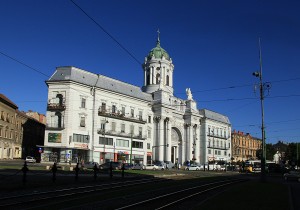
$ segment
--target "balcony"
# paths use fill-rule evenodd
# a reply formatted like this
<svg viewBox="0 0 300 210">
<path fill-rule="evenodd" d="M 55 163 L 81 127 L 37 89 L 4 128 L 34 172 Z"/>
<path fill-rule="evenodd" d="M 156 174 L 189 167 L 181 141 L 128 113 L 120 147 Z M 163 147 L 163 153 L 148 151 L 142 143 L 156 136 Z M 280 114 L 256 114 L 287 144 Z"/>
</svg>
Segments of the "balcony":
<svg viewBox="0 0 300 210">
<path fill-rule="evenodd" d="M 122 137 L 136 139 L 144 140 L 148 138 L 147 137 L 146 135 L 133 134 L 133 136 L 131 133 L 119 132 L 110 130 L 106 130 L 106 131 L 103 129 L 98 129 L 97 132 L 98 134 L 105 135 L 120 137 Z"/>
<path fill-rule="evenodd" d="M 63 125 L 59 125 L 56 123 L 49 123 L 51 124 L 46 124 L 46 128 L 44 129 L 49 130 L 55 130 L 59 131 L 60 130 L 64 130 L 65 129 Z"/>
<path fill-rule="evenodd" d="M 206 147 L 214 149 L 227 150 L 230 148 L 225 146 L 220 146 L 208 144 L 208 146 Z"/>
<path fill-rule="evenodd" d="M 48 103 L 47 107 L 47 111 L 64 111 L 66 108 L 64 104 L 54 103 Z"/>
<path fill-rule="evenodd" d="M 208 138 L 209 137 L 217 138 L 227 140 L 230 138 L 228 137 L 227 137 L 215 134 L 207 134 Z"/>
<path fill-rule="evenodd" d="M 118 119 L 122 120 L 136 123 L 145 124 L 146 122 L 146 120 L 143 120 L 143 118 L 139 116 L 137 117 L 126 116 L 126 115 L 121 112 L 118 112 L 120 111 L 114 113 L 109 111 L 110 110 L 103 110 L 99 109 L 98 112 L 98 116 L 102 116 L 111 118 Z"/>
</svg>

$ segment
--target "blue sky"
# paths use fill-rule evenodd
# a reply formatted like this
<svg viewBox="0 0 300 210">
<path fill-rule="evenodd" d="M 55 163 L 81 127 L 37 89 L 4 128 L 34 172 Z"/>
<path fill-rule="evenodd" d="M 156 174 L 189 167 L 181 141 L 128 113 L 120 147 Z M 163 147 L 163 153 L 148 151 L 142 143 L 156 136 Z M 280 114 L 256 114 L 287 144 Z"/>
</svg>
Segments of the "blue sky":
<svg viewBox="0 0 300 210">
<path fill-rule="evenodd" d="M 261 114 L 259 92 L 254 90 L 254 86 L 260 81 L 251 74 L 259 69 L 258 37 L 261 37 L 263 78 L 264 82 L 271 82 L 271 88 L 265 99 L 265 118 L 267 143 L 274 143 L 278 141 L 300 142 L 300 113 L 299 109 L 300 95 L 300 2 L 294 1 L 259 0 L 239 1 L 190 0 L 184 1 L 163 1 L 113 0 L 109 1 L 83 0 L 73 0 L 100 25 L 97 25 L 69 0 L 34 1 L 1 0 L 0 15 L 1 32 L 0 37 L 0 91 L 18 105 L 21 111 L 33 110 L 45 114 L 47 103 L 47 87 L 45 82 L 54 72 L 57 66 L 75 66 L 91 72 L 102 74 L 138 86 L 143 86 L 143 73 L 141 65 L 146 55 L 155 45 L 158 27 L 160 31 L 161 46 L 170 54 L 175 66 L 174 75 L 174 92 L 176 96 L 186 99 L 185 88 L 190 87 L 199 109 L 206 108 L 229 116 L 233 129 L 249 133 L 253 136 L 261 137 Z M 119 46 L 109 35 L 119 42 L 132 56 Z"/>
</svg>

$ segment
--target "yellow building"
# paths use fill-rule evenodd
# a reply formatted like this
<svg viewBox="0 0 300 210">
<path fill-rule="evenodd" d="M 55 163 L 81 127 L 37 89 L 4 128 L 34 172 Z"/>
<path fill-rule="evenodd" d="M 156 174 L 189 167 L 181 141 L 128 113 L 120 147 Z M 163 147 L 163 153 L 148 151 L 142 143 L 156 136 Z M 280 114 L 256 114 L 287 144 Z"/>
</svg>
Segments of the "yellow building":
<svg viewBox="0 0 300 210">
<path fill-rule="evenodd" d="M 236 131 L 234 130 L 231 137 L 232 139 L 232 155 L 233 161 L 237 162 L 238 161 L 253 160 L 257 159 L 256 154 L 259 149 L 261 149 L 262 141 L 262 140 L 255 137 L 252 137 L 249 133 L 245 133 L 240 131 Z"/>
</svg>

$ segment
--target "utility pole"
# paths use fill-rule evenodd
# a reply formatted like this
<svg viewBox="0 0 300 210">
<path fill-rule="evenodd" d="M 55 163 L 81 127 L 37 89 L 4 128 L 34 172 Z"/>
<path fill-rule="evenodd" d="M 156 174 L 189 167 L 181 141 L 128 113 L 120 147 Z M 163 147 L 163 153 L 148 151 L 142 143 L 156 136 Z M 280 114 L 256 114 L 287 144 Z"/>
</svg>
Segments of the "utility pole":
<svg viewBox="0 0 300 210">
<path fill-rule="evenodd" d="M 261 46 L 260 37 L 259 40 L 259 56 L 260 70 L 256 72 L 253 73 L 253 76 L 258 77 L 259 77 L 260 81 L 259 88 L 260 92 L 261 110 L 261 124 L 262 142 L 262 149 L 261 168 L 261 182 L 265 182 L 266 180 L 266 172 L 265 168 L 266 164 L 266 145 L 265 140 L 266 142 L 265 135 L 264 114 L 264 104 L 265 90 L 269 90 L 271 86 L 270 83 L 263 83 L 262 68 L 262 63 Z"/>
</svg>

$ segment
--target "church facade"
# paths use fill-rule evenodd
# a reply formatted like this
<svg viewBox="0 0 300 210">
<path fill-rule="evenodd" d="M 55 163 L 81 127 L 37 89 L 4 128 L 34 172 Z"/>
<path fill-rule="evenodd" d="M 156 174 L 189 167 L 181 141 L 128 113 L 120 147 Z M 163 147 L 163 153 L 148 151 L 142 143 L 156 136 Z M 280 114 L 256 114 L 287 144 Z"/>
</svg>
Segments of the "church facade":
<svg viewBox="0 0 300 210">
<path fill-rule="evenodd" d="M 227 116 L 205 109 L 198 109 L 197 104 L 194 100 L 190 88 L 186 89 L 187 99 L 182 99 L 174 96 L 173 82 L 174 66 L 169 54 L 160 45 L 159 36 L 155 47 L 148 53 L 142 66 L 144 73 L 144 84 L 142 88 L 101 75 L 92 73 L 75 67 L 58 67 L 46 83 L 48 87 L 47 122 L 43 152 L 41 158 L 43 162 L 65 162 L 94 161 L 101 164 L 108 161 L 137 162 L 147 164 L 156 161 L 169 161 L 175 163 L 183 164 L 187 161 L 192 161 L 203 164 L 212 161 L 231 161 L 231 125 Z"/>
</svg>

